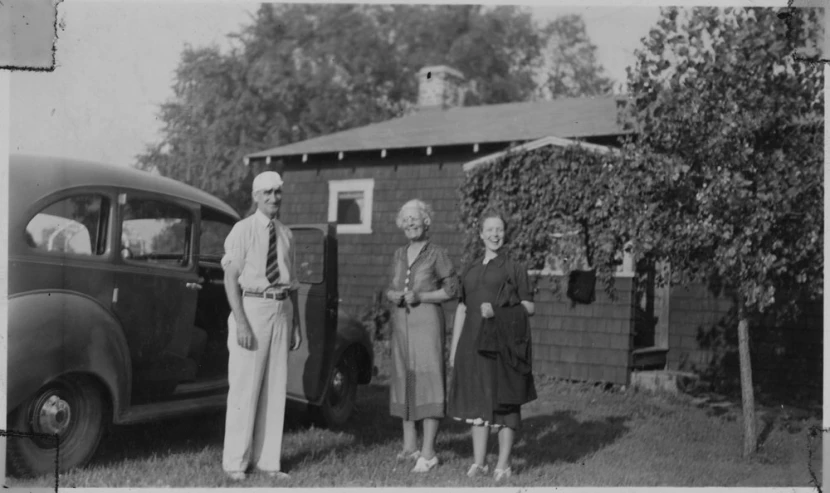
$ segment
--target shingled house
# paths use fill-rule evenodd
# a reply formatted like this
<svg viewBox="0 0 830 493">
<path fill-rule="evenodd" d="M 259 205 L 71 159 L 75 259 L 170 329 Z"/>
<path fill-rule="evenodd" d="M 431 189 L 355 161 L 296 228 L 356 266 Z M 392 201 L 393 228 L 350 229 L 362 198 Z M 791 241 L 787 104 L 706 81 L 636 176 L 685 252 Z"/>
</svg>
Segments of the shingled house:
<svg viewBox="0 0 830 493">
<path fill-rule="evenodd" d="M 396 212 L 405 201 L 417 197 L 430 203 L 435 212 L 430 234 L 432 241 L 447 248 L 457 265 L 463 253 L 463 234 L 459 231 L 458 192 L 466 169 L 514 146 L 563 145 L 569 139 L 599 146 L 616 146 L 626 132 L 617 122 L 618 100 L 613 97 L 581 98 L 462 107 L 463 75 L 448 66 L 427 67 L 419 72 L 419 90 L 416 110 L 402 117 L 249 154 L 245 163 L 265 163 L 285 175 L 283 214 L 294 223 L 338 222 L 339 266 L 341 307 L 357 315 L 371 304 L 376 291 L 385 289 L 393 251 L 407 241 L 395 224 Z M 599 299 L 590 313 L 597 316 L 590 325 L 614 337 L 604 337 L 595 349 L 586 338 L 583 358 L 579 350 L 567 351 L 567 358 L 586 359 L 584 363 L 563 363 L 552 347 L 562 342 L 582 346 L 575 336 L 564 342 L 557 339 L 569 333 L 552 327 L 562 321 L 552 313 L 570 306 L 566 301 L 546 300 L 543 295 L 536 339 L 537 355 L 548 361 L 544 371 L 566 377 L 626 382 L 630 356 L 631 308 L 630 294 L 616 301 Z M 621 279 L 620 292 L 630 292 L 631 276 Z M 574 321 L 585 332 L 584 314 L 580 313 Z M 603 366 L 600 360 L 609 360 L 609 351 L 614 351 L 613 363 Z M 454 304 L 445 305 L 448 320 L 453 314 Z"/>
<path fill-rule="evenodd" d="M 597 144 L 614 144 L 624 132 L 616 122 L 617 102 L 611 97 L 513 103 L 460 108 L 461 74 L 449 67 L 439 66 L 422 69 L 417 110 L 405 116 L 258 152 L 245 157 L 247 162 L 265 161 L 286 176 L 283 213 L 292 223 L 338 221 L 341 287 L 340 292 L 344 309 L 356 311 L 370 304 L 374 291 L 382 287 L 394 250 L 407 241 L 395 224 L 396 213 L 403 203 L 412 198 L 419 198 L 431 204 L 436 213 L 430 233 L 433 241 L 447 248 L 456 262 L 462 255 L 462 237 L 458 229 L 458 189 L 464 177 L 463 164 L 516 145 L 552 135 Z"/>
<path fill-rule="evenodd" d="M 458 267 L 463 251 L 463 234 L 459 228 L 458 190 L 466 170 L 491 160 L 509 148 L 532 148 L 544 145 L 569 145 L 577 141 L 602 152 L 617 146 L 628 131 L 618 123 L 617 114 L 621 101 L 613 97 L 565 99 L 465 107 L 459 106 L 464 85 L 462 73 L 440 65 L 420 70 L 417 109 L 402 117 L 282 146 L 247 155 L 245 164 L 262 163 L 285 175 L 283 215 L 292 223 L 337 222 L 339 251 L 339 290 L 342 309 L 357 315 L 371 305 L 376 292 L 385 290 L 394 250 L 407 242 L 394 223 L 401 204 L 415 197 L 430 203 L 435 212 L 430 234 L 432 241 L 446 248 Z M 703 289 L 658 289 L 648 274 L 636 281 L 633 263 L 629 260 L 617 275 L 617 298 L 611 301 L 599 288 L 594 303 L 575 305 L 545 289 L 552 275 L 537 275 L 537 315 L 533 319 L 535 369 L 548 375 L 578 380 L 629 383 L 632 369 L 645 367 L 672 368 L 706 367 L 712 352 L 701 348 L 697 336 L 700 326 L 716 322 L 728 308 L 730 303 L 712 297 Z M 444 305 L 449 324 L 455 309 L 453 302 Z"/>
</svg>

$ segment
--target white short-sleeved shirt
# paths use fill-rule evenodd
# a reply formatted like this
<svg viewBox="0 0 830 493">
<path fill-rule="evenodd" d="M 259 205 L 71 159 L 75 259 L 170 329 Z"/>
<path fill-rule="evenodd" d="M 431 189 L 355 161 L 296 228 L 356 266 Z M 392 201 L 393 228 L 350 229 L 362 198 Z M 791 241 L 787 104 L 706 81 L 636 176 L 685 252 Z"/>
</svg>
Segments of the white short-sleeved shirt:
<svg viewBox="0 0 830 493">
<path fill-rule="evenodd" d="M 267 250 L 269 245 L 269 237 L 268 224 L 270 219 L 257 208 L 254 214 L 236 223 L 228 235 L 224 243 L 225 253 L 221 261 L 223 268 L 227 270 L 228 266 L 235 265 L 240 273 L 239 282 L 242 290 L 262 292 L 271 286 L 265 275 L 266 269 Z M 280 276 L 276 286 L 289 290 L 295 290 L 299 287 L 295 267 L 295 255 L 293 234 L 290 229 L 274 218 L 277 236 L 277 244 L 278 264 Z"/>
</svg>

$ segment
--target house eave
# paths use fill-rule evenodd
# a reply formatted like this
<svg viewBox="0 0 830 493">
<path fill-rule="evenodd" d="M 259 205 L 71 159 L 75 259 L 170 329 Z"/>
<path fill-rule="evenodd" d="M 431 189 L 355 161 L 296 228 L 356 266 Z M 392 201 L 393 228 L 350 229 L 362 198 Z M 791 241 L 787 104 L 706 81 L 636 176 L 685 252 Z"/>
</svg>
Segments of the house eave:
<svg viewBox="0 0 830 493">
<path fill-rule="evenodd" d="M 376 153 L 379 158 L 383 159 L 393 152 L 421 153 L 427 156 L 442 150 L 469 147 L 473 153 L 479 152 L 481 147 L 497 145 L 511 145 L 510 149 L 519 150 L 525 149 L 521 146 L 535 146 L 526 149 L 527 150 L 548 145 L 566 145 L 579 144 L 587 148 L 603 152 L 615 151 L 615 148 L 582 142 L 582 138 L 590 138 L 624 136 L 632 132 L 622 132 L 606 135 L 579 136 L 570 139 L 549 136 L 538 139 L 470 142 L 466 142 L 446 144 L 423 144 L 414 146 L 366 148 L 346 148 L 338 150 L 327 150 L 315 152 L 307 152 L 271 153 L 264 151 L 249 154 L 244 156 L 244 162 L 246 166 L 253 162 L 263 162 L 267 164 L 279 159 L 292 160 L 301 159 L 303 163 L 320 162 L 321 158 L 327 160 L 342 160 L 349 155 L 359 154 L 363 155 Z M 502 153 L 494 153 L 465 164 L 475 167 L 479 161 L 483 162 L 500 157 Z"/>
<path fill-rule="evenodd" d="M 248 166 L 253 162 L 264 162 L 268 164 L 280 159 L 289 160 L 300 160 L 304 163 L 317 163 L 323 160 L 327 161 L 342 160 L 348 156 L 359 155 L 376 154 L 379 159 L 384 159 L 392 154 L 407 153 L 423 154 L 425 156 L 430 156 L 446 150 L 468 148 L 473 153 L 478 153 L 482 147 L 490 146 L 509 145 L 517 141 L 496 141 L 494 142 L 476 142 L 436 145 L 424 145 L 400 147 L 391 147 L 363 149 L 347 149 L 336 151 L 329 150 L 318 152 L 271 154 L 261 152 L 249 154 L 243 157 L 244 164 Z"/>
</svg>

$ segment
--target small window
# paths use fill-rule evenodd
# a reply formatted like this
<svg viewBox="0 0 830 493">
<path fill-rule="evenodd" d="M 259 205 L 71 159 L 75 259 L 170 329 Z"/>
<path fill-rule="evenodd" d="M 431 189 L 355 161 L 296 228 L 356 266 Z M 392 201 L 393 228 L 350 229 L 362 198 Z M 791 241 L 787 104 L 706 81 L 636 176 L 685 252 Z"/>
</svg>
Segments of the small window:
<svg viewBox="0 0 830 493">
<path fill-rule="evenodd" d="M 338 222 L 337 233 L 368 234 L 372 232 L 371 227 L 374 179 L 356 179 L 354 180 L 334 180 L 329 182 L 329 198 L 328 221 Z"/>
<path fill-rule="evenodd" d="M 190 254 L 190 238 L 192 227 L 192 216 L 188 210 L 172 204 L 155 200 L 139 198 L 129 198 L 124 205 L 122 219 L 121 254 L 124 259 L 133 262 L 142 262 L 177 267 L 188 266 Z"/>
<path fill-rule="evenodd" d="M 318 284 L 322 282 L 324 278 L 324 235 L 322 231 L 315 229 L 292 229 L 295 247 L 295 258 L 296 264 L 295 268 L 299 282 L 304 283 Z"/>
<path fill-rule="evenodd" d="M 25 232 L 27 244 L 38 251 L 87 256 L 103 255 L 107 249 L 107 231 L 109 211 L 109 202 L 107 198 L 99 195 L 88 194 L 66 198 L 50 205 L 37 214 L 29 221 Z"/>
</svg>

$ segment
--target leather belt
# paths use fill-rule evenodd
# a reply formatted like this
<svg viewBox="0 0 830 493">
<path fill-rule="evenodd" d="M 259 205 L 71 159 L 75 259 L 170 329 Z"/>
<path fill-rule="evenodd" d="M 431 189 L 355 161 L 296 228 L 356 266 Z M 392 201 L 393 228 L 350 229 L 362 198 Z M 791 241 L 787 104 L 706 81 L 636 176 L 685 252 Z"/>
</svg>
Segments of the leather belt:
<svg viewBox="0 0 830 493">
<path fill-rule="evenodd" d="M 286 299 L 287 295 L 285 291 L 258 292 L 252 291 L 247 291 L 243 290 L 243 296 L 276 300 L 277 301 L 281 301 Z"/>
</svg>

